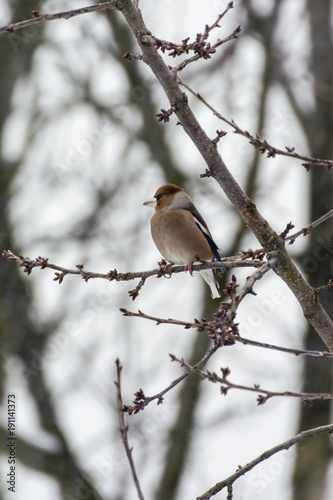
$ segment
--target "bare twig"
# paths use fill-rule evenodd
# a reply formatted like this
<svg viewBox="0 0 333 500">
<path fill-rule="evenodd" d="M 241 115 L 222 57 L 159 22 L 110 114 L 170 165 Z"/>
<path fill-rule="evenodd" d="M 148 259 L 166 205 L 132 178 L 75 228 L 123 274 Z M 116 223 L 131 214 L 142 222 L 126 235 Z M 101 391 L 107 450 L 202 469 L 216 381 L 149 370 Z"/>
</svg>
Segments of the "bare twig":
<svg viewBox="0 0 333 500">
<path fill-rule="evenodd" d="M 257 341 L 238 336 L 239 337 L 232 337 L 234 341 L 247 345 L 268 349 L 275 350 L 297 356 L 303 355 L 307 356 L 318 357 L 325 359 L 333 358 L 333 353 L 326 351 L 307 350 L 301 349 L 296 349 L 284 347 Z"/>
<path fill-rule="evenodd" d="M 116 361 L 117 379 L 115 383 L 117 391 L 117 400 L 120 428 L 119 428 L 121 436 L 128 460 L 130 465 L 131 471 L 136 489 L 137 489 L 138 497 L 140 500 L 144 500 L 144 498 L 136 471 L 132 453 L 133 449 L 129 446 L 128 437 L 128 425 L 126 425 L 125 418 L 124 408 L 122 396 L 121 385 L 121 376 L 122 366 L 119 359 L 117 357 Z"/>
<path fill-rule="evenodd" d="M 241 30 L 241 26 L 237 26 L 231 34 L 226 37 L 222 39 L 218 39 L 216 43 L 209 47 L 207 51 L 207 56 L 203 56 L 199 53 L 195 55 L 190 58 L 186 59 L 172 69 L 174 73 L 176 73 L 182 71 L 185 67 L 191 63 L 196 61 L 199 59 L 204 57 L 206 59 L 210 58 L 210 54 L 212 54 L 216 52 L 216 48 L 228 42 L 237 38 Z"/>
<path fill-rule="evenodd" d="M 69 19 L 75 16 L 88 13 L 99 11 L 103 11 L 112 9 L 116 8 L 116 1 L 106 1 L 108 2 L 99 3 L 94 5 L 67 11 L 50 14 L 41 14 L 37 11 L 33 11 L 33 18 L 25 20 L 20 22 L 14 23 L 0 27 L 0 32 L 5 32 L 14 33 L 14 31 L 33 25 L 42 23 L 48 21 L 59 19 Z"/>
<path fill-rule="evenodd" d="M 328 291 L 333 291 L 333 283 L 332 279 L 329 279 L 328 283 L 325 285 L 320 286 L 316 288 L 316 290 L 318 294 Z"/>
<path fill-rule="evenodd" d="M 230 335 L 238 336 L 238 327 L 234 320 L 238 306 L 247 294 L 251 294 L 255 295 L 253 288 L 255 282 L 260 279 L 271 269 L 275 266 L 278 260 L 274 257 L 270 257 L 268 261 L 262 264 L 261 268 L 246 279 L 246 282 L 237 295 L 237 284 L 235 276 L 232 276 L 231 282 L 225 287 L 224 291 L 230 298 L 229 302 L 221 302 L 218 311 L 214 315 L 214 319 L 208 322 L 205 320 L 199 321 L 195 320 L 194 324 L 198 331 L 206 331 L 207 335 L 216 343 L 223 345 Z M 126 309 L 120 309 L 125 316 L 135 315 L 137 314 L 127 312 Z M 187 328 L 191 327 L 191 323 L 183 323 L 175 320 L 177 324 L 183 324 Z M 150 319 L 154 318 L 151 316 L 147 316 L 140 312 L 136 315 Z"/>
<path fill-rule="evenodd" d="M 219 23 L 226 14 L 233 6 L 233 2 L 229 2 L 225 10 L 220 14 L 218 16 L 216 20 L 211 26 L 206 25 L 203 33 L 198 33 L 194 42 L 189 43 L 189 37 L 182 40 L 182 44 L 178 44 L 165 40 L 160 39 L 154 36 L 153 38 L 153 42 L 157 49 L 161 49 L 163 53 L 167 51 L 171 57 L 175 57 L 192 52 L 196 53 L 193 57 L 186 59 L 180 64 L 172 69 L 175 73 L 182 70 L 189 64 L 200 59 L 209 59 L 212 54 L 216 53 L 216 49 L 223 44 L 238 37 L 242 27 L 239 26 L 227 37 L 223 39 L 218 39 L 213 45 L 207 40 L 211 31 L 220 26 Z"/>
<path fill-rule="evenodd" d="M 199 370 L 210 358 L 218 348 L 233 341 L 229 336 L 237 336 L 238 332 L 237 326 L 234 322 L 235 314 L 236 310 L 240 303 L 247 293 L 252 293 L 252 288 L 255 281 L 259 279 L 270 269 L 274 266 L 275 261 L 272 257 L 269 262 L 262 264 L 260 273 L 256 273 L 252 278 L 248 278 L 244 287 L 245 289 L 239 297 L 236 293 L 237 286 L 236 279 L 233 275 L 231 283 L 227 285 L 225 291 L 230 297 L 230 303 L 221 302 L 220 308 L 214 315 L 214 319 L 208 323 L 206 320 L 199 321 L 195 320 L 194 324 L 183 323 L 175 319 L 177 325 L 183 324 L 185 328 L 189 328 L 193 325 L 200 331 L 205 330 L 208 337 L 214 341 L 214 345 L 197 364 L 188 368 L 186 373 L 174 381 L 165 389 L 152 397 L 146 397 L 143 390 L 141 389 L 135 393 L 134 405 L 124 407 L 129 414 L 136 413 L 143 409 L 153 400 L 158 399 L 159 405 L 163 400 L 164 394 L 180 383 L 190 374 Z M 152 316 L 145 315 L 141 312 L 137 313 L 131 313 L 125 309 L 120 310 L 126 316 L 133 316 L 142 317 L 159 322 L 158 319 Z M 170 355 L 173 360 L 177 359 L 172 355 Z M 164 321 L 170 323 L 171 319 Z"/>
<path fill-rule="evenodd" d="M 218 15 L 218 17 L 214 23 L 210 26 L 206 25 L 205 29 L 204 36 L 209 34 L 211 31 L 217 27 L 220 27 L 219 24 L 222 19 L 227 13 L 229 10 L 233 8 L 233 1 L 230 1 L 227 6 L 225 10 L 222 13 Z"/>
<path fill-rule="evenodd" d="M 267 158 L 273 158 L 277 155 L 285 156 L 306 161 L 302 164 L 306 169 L 308 171 L 311 165 L 322 165 L 327 169 L 331 168 L 333 164 L 333 160 L 321 159 L 311 157 L 304 155 L 298 154 L 293 147 L 286 146 L 284 151 L 268 143 L 258 135 L 254 136 L 247 131 L 238 126 L 234 120 L 230 120 L 226 118 L 211 105 L 206 100 L 201 94 L 195 91 L 186 83 L 182 79 L 178 74 L 177 76 L 178 82 L 197 98 L 219 119 L 223 121 L 233 128 L 235 133 L 244 136 L 254 148 L 259 150 L 262 154 L 267 153 Z"/>
<path fill-rule="evenodd" d="M 219 492 L 225 488 L 230 488 L 236 480 L 251 470 L 256 466 L 282 450 L 287 450 L 296 444 L 304 440 L 317 435 L 332 433 L 333 431 L 333 424 L 322 426 L 304 431 L 276 446 L 266 451 L 243 467 L 239 467 L 236 472 L 224 480 L 215 484 L 215 485 L 203 494 L 198 496 L 196 500 L 208 500 Z"/>
<path fill-rule="evenodd" d="M 129 414 L 136 413 L 143 409 L 150 403 L 156 399 L 160 405 L 163 401 L 164 395 L 171 390 L 185 379 L 197 369 L 205 365 L 212 356 L 218 349 L 221 346 L 218 344 L 214 344 L 196 364 L 188 370 L 182 375 L 176 379 L 164 389 L 158 393 L 152 396 L 145 396 L 143 390 L 141 389 L 135 393 L 135 400 L 133 401 L 133 405 L 130 406 L 124 405 L 123 409 Z"/>
<path fill-rule="evenodd" d="M 196 328 L 200 331 L 204 330 L 207 323 L 205 320 L 200 321 L 196 320 L 193 322 L 187 322 L 176 319 L 168 318 L 161 318 L 145 314 L 140 310 L 136 313 L 120 307 L 120 310 L 123 314 L 125 316 L 142 318 L 156 322 L 156 325 L 165 324 L 172 324 L 182 326 L 186 329 Z"/>
<path fill-rule="evenodd" d="M 185 266 L 170 266 L 166 272 L 159 268 L 147 271 L 120 273 L 115 269 L 111 270 L 107 273 L 99 273 L 84 270 L 84 265 L 80 264 L 76 265 L 76 269 L 70 269 L 50 263 L 48 259 L 40 256 L 35 259 L 31 259 L 20 254 L 16 255 L 11 250 L 3 250 L 2 256 L 11 261 L 16 261 L 23 269 L 25 273 L 30 274 L 34 268 L 47 269 L 51 269 L 56 271 L 54 280 L 61 284 L 66 275 L 76 275 L 81 276 L 84 281 L 98 278 L 110 281 L 128 281 L 140 278 L 140 281 L 136 288 L 129 293 L 133 300 L 137 297 L 147 278 L 154 276 L 160 277 L 165 276 L 170 276 L 175 273 L 184 272 Z M 262 266 L 262 250 L 258 253 L 251 251 L 246 252 L 241 252 L 238 256 L 222 259 L 221 262 L 197 263 L 193 264 L 193 271 L 199 271 L 205 269 L 217 269 L 224 272 L 230 269 L 240 267 L 253 267 L 257 268 Z"/>
<path fill-rule="evenodd" d="M 307 356 L 318 357 L 325 359 L 333 358 L 333 354 L 328 351 L 322 351 L 298 349 L 284 347 L 257 341 L 238 336 L 231 335 L 230 337 L 233 341 L 252 346 L 266 349 L 275 350 L 297 356 L 303 355 Z M 209 324 L 205 319 L 199 320 L 196 319 L 192 322 L 181 321 L 181 320 L 170 318 L 162 318 L 149 315 L 146 314 L 141 311 L 135 312 L 122 308 L 119 310 L 126 316 L 141 318 L 156 322 L 156 325 L 165 324 L 171 324 L 181 326 L 185 329 L 196 329 L 200 332 L 203 332 Z"/>
<path fill-rule="evenodd" d="M 293 244 L 296 238 L 300 236 L 301 235 L 305 236 L 309 234 L 311 230 L 318 226 L 322 223 L 328 219 L 333 216 L 333 210 L 331 210 L 318 219 L 307 226 L 303 228 L 299 231 L 285 238 L 285 241 L 289 241 L 290 243 L 288 244 Z"/>
<path fill-rule="evenodd" d="M 258 405 L 263 405 L 269 399 L 275 397 L 287 397 L 300 398 L 306 404 L 311 404 L 311 401 L 316 400 L 329 400 L 333 399 L 333 393 L 309 393 L 286 391 L 273 391 L 259 388 L 261 387 L 255 383 L 253 387 L 234 383 L 228 379 L 230 372 L 229 368 L 221 368 L 222 376 L 218 376 L 216 372 L 206 371 L 205 372 L 188 364 L 183 358 L 180 359 L 175 356 L 172 356 L 172 360 L 177 362 L 188 370 L 192 370 L 200 375 L 201 378 L 221 385 L 221 393 L 226 396 L 230 389 L 236 389 L 255 393 L 259 394 L 257 399 Z"/>
<path fill-rule="evenodd" d="M 257 295 L 253 290 L 253 285 L 254 287 L 255 282 L 259 280 L 278 263 L 278 256 L 270 255 L 267 261 L 256 271 L 247 277 L 246 281 L 240 292 L 237 296 L 237 305 L 242 301 L 247 294 Z"/>
</svg>

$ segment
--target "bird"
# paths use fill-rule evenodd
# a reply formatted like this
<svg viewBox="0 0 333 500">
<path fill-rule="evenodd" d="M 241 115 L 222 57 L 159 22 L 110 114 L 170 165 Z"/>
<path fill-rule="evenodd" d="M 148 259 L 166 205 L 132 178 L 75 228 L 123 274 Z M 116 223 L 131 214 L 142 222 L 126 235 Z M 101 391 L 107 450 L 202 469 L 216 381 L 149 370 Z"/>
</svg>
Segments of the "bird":
<svg viewBox="0 0 333 500">
<path fill-rule="evenodd" d="M 158 188 L 154 196 L 143 203 L 143 205 L 154 208 L 155 212 L 151 219 L 151 232 L 154 243 L 164 259 L 170 263 L 164 269 L 174 264 L 185 265 L 185 270 L 193 274 L 192 266 L 195 261 L 208 262 L 221 260 L 218 247 L 214 241 L 205 221 L 193 203 L 189 195 L 179 186 L 172 184 L 166 184 Z M 219 286 L 215 276 L 215 272 L 211 269 L 199 271 L 201 275 L 210 287 L 212 299 L 220 297 Z"/>
</svg>

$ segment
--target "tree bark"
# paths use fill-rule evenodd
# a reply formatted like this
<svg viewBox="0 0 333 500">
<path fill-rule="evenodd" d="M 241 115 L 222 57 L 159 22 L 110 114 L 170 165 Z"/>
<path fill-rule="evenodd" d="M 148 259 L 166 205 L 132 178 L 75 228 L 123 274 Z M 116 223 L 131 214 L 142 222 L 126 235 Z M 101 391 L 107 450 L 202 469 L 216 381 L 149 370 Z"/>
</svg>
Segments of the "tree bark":
<svg viewBox="0 0 333 500">
<path fill-rule="evenodd" d="M 188 104 L 187 97 L 180 89 L 174 74 L 164 62 L 154 45 L 151 34 L 145 25 L 140 10 L 129 0 L 122 0 L 118 2 L 118 6 L 128 23 L 142 51 L 143 60 L 151 69 L 164 90 L 174 111 L 185 131 L 191 139 L 201 154 L 208 167 L 207 175 L 214 177 L 246 224 L 267 252 L 273 252 L 278 255 L 278 263 L 273 270 L 288 286 L 298 301 L 305 317 L 325 342 L 329 350 L 333 352 L 333 322 L 322 306 L 315 289 L 307 283 L 292 261 L 284 247 L 284 243 L 281 237 L 277 235 L 262 216 L 255 205 L 246 195 L 232 176 L 217 149 L 216 144 L 209 138 L 201 127 Z"/>
</svg>

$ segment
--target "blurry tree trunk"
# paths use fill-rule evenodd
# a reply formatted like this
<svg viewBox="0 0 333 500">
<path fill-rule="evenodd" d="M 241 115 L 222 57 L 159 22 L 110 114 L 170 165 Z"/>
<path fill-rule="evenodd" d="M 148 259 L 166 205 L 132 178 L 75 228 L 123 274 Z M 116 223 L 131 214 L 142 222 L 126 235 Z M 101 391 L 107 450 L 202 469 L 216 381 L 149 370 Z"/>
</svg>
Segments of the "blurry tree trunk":
<svg viewBox="0 0 333 500">
<path fill-rule="evenodd" d="M 140 69 L 140 65 L 130 63 L 122 57 L 127 52 L 135 52 L 135 43 L 130 29 L 127 23 L 125 23 L 119 13 L 114 11 L 110 11 L 107 17 L 113 32 L 116 47 L 114 55 L 117 61 L 121 61 L 126 74 L 130 88 L 131 101 L 136 104 L 142 116 L 142 120 L 144 124 L 140 129 L 139 134 L 143 141 L 149 149 L 153 161 L 156 161 L 164 173 L 167 182 L 182 185 L 185 180 L 185 176 L 182 172 L 173 156 L 172 150 L 167 141 L 166 133 L 169 128 L 165 125 L 157 122 L 156 114 L 159 109 L 156 109 L 156 105 L 153 99 L 152 92 L 149 88 L 145 88 L 144 83 Z M 136 97 L 139 92 L 140 98 Z"/>
<path fill-rule="evenodd" d="M 1 353 L 1 375 L 5 373 L 4 364 L 8 356 L 14 353 L 21 342 L 20 338 L 25 337 L 25 329 L 29 327 L 30 322 L 28 312 L 30 300 L 28 290 L 19 277 L 20 270 L 9 266 L 2 260 L 0 267 L 0 281 L 2 285 L 0 293 L 0 317 Z M 24 36 L 24 32 L 15 40 L 10 34 L 6 34 L 6 43 L 0 44 L 1 73 L 0 78 L 0 143 L 2 144 L 3 129 L 10 110 L 12 93 L 18 78 L 25 76 L 29 70 L 33 53 L 39 42 L 39 35 L 30 40 Z M 13 247 L 10 223 L 8 217 L 9 192 L 11 183 L 16 173 L 16 165 L 6 163 L 0 151 L 0 232 L 1 250 Z M 31 16 L 31 11 L 24 0 L 13 2 L 13 19 L 24 19 Z M 4 396 L 4 389 L 5 377 L 1 377 L 1 396 Z"/>
<path fill-rule="evenodd" d="M 2 401 L 7 404 L 6 380 L 5 375 L 12 376 L 12 370 L 16 368 L 24 372 L 27 385 L 38 409 L 40 424 L 44 429 L 53 434 L 59 445 L 59 451 L 50 452 L 23 439 L 19 439 L 20 445 L 16 448 L 17 459 L 29 467 L 52 476 L 58 481 L 61 492 L 67 499 L 89 494 L 89 500 L 100 500 L 100 497 L 78 466 L 58 425 L 55 410 L 44 377 L 42 362 L 44 349 L 51 332 L 33 320 L 30 286 L 22 277 L 21 269 L 2 260 L 0 267 L 0 281 L 2 285 L 0 293 L 0 333 L 1 339 L 0 376 Z M 14 35 L 6 34 L 8 43 L 0 44 L 1 73 L 0 80 L 0 139 L 2 139 L 4 127 L 9 114 L 12 94 L 17 80 L 26 76 L 29 72 L 35 50 L 43 39 L 43 26 L 28 28 Z M 16 174 L 16 164 L 9 164 L 1 153 L 0 158 L 0 236 L 2 249 L 14 248 L 12 233 L 8 210 L 11 184 Z M 16 20 L 30 18 L 32 5 L 24 0 L 11 1 L 12 18 Z M 6 433 L 5 429 L 0 428 L 0 451 L 8 456 L 7 440 L 3 438 Z M 14 359 L 10 370 L 6 370 L 6 363 Z"/>
<path fill-rule="evenodd" d="M 325 0 L 309 1 L 308 6 L 312 37 L 311 66 L 314 83 L 315 106 L 311 116 L 304 117 L 303 126 L 307 136 L 311 155 L 322 158 L 332 158 L 333 118 L 333 93 L 332 70 L 333 52 L 331 33 L 331 16 L 332 2 Z M 327 474 L 332 455 L 329 435 L 324 435 L 299 447 L 294 472 L 294 500 L 319 500 L 324 499 Z M 325 284 L 332 277 L 333 231 L 333 219 L 331 218 L 310 234 L 310 247 L 306 251 L 307 256 L 303 260 L 303 266 L 309 277 L 310 284 L 314 286 Z M 310 220 L 315 220 L 332 208 L 333 192 L 333 170 L 328 172 L 321 168 L 310 168 L 311 185 Z M 332 392 L 332 365 L 307 356 L 304 368 L 304 391 Z M 300 421 L 300 430 L 330 423 L 330 401 L 316 401 L 313 406 L 301 408 Z M 323 344 L 318 335 L 309 326 L 305 340 L 305 349 L 323 349 Z M 328 313 L 333 317 L 333 307 L 332 292 L 326 292 L 321 298 L 323 305 Z"/>
<path fill-rule="evenodd" d="M 155 500 L 172 500 L 177 498 L 178 488 L 180 484 L 192 440 L 192 435 L 194 428 L 194 421 L 195 411 L 198 405 L 200 398 L 200 390 L 202 386 L 200 378 L 197 374 L 193 374 L 186 379 L 182 385 L 178 395 L 178 411 L 176 419 L 169 433 L 168 446 L 165 457 L 164 467 L 158 488 L 155 495 Z M 193 346 L 192 351 L 187 360 L 192 366 L 198 362 L 209 348 L 210 340 L 205 334 L 197 333 Z M 204 317 L 210 318 L 216 309 L 215 301 L 213 303 L 209 293 L 209 298 L 206 302 L 204 313 Z"/>
</svg>

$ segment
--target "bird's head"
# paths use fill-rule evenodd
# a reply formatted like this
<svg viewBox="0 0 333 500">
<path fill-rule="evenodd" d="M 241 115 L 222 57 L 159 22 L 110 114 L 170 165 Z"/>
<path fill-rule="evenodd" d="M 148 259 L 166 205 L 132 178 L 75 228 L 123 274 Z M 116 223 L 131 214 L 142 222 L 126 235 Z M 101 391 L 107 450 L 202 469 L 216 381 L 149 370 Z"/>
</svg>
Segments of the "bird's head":
<svg viewBox="0 0 333 500">
<path fill-rule="evenodd" d="M 183 205 L 185 200 L 189 199 L 188 195 L 183 191 L 183 189 L 173 184 L 167 184 L 160 187 L 156 192 L 154 196 L 143 203 L 143 205 L 155 208 L 156 211 L 159 211 L 168 206 L 172 205 L 178 205 L 179 201 Z"/>
</svg>

